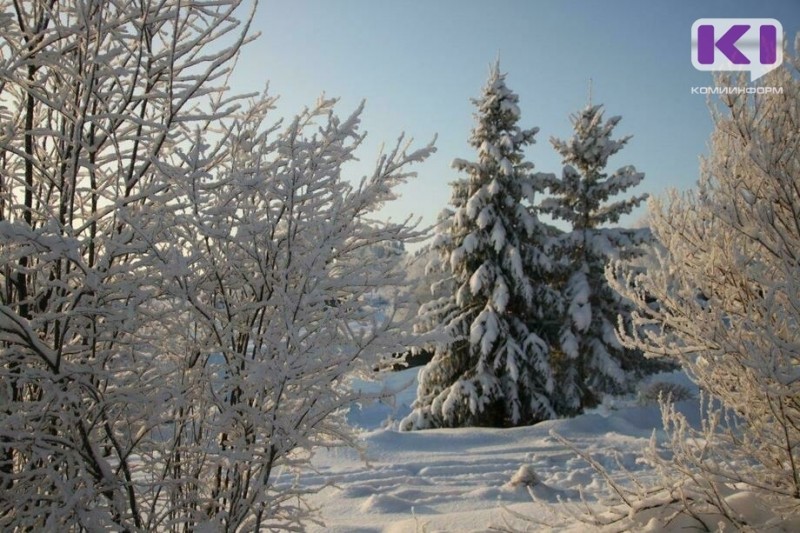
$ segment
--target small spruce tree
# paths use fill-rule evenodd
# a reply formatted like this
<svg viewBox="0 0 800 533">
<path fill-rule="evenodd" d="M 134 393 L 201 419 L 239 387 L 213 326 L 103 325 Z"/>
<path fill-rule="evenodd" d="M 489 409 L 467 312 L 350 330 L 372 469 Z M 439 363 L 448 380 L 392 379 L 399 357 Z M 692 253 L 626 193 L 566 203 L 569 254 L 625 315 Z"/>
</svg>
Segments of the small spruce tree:
<svg viewBox="0 0 800 533">
<path fill-rule="evenodd" d="M 545 180 L 552 196 L 542 201 L 540 211 L 569 224 L 572 230 L 556 238 L 554 248 L 560 273 L 554 276 L 563 289 L 564 315 L 552 358 L 560 393 L 554 405 L 560 414 L 575 414 L 599 401 L 603 393 L 621 393 L 628 389 L 631 375 L 640 371 L 644 360 L 641 354 L 625 349 L 618 341 L 614 331 L 618 316 L 628 317 L 630 308 L 607 283 L 604 272 L 609 259 L 628 259 L 639 253 L 638 245 L 648 239 L 650 230 L 601 227 L 617 223 L 621 215 L 629 213 L 646 198 L 646 194 L 612 202 L 613 197 L 640 183 L 644 176 L 632 166 L 625 166 L 609 175 L 605 170 L 609 157 L 625 147 L 630 135 L 614 141 L 610 136 L 621 117 L 613 117 L 604 122 L 602 105 L 589 105 L 571 118 L 575 134 L 568 140 L 551 139 L 551 143 L 561 155 L 564 166 L 561 179 L 551 175 Z"/>
<path fill-rule="evenodd" d="M 530 424 L 556 415 L 550 401 L 553 385 L 548 346 L 536 326 L 552 291 L 531 281 L 543 279 L 535 273 L 547 268 L 547 258 L 537 244 L 543 242 L 546 230 L 533 213 L 532 204 L 534 193 L 541 190 L 542 176 L 533 173 L 533 164 L 524 159 L 523 148 L 533 143 L 538 128 L 523 130 L 517 125 L 520 115 L 518 96 L 506 86 L 505 77 L 495 63 L 480 99 L 475 100 L 477 122 L 469 142 L 478 152 L 477 162 L 454 160 L 453 167 L 467 175 L 453 184 L 452 210 L 446 210 L 440 219 L 439 232 L 432 245 L 440 251 L 439 266 L 449 275 L 432 286 L 433 299 L 421 307 L 422 325 L 440 333 L 432 361 L 420 372 L 418 394 L 413 411 L 401 424 L 402 429 L 480 425 L 503 426 Z"/>
</svg>

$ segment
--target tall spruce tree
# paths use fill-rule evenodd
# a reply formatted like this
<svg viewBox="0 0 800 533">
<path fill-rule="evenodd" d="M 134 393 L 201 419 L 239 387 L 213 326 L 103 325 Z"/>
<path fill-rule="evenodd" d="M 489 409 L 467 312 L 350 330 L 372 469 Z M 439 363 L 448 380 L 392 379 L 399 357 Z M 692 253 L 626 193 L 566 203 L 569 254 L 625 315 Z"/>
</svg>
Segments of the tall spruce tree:
<svg viewBox="0 0 800 533">
<path fill-rule="evenodd" d="M 604 275 L 606 263 L 611 259 L 628 259 L 640 252 L 638 246 L 650 237 L 649 230 L 600 227 L 607 224 L 617 224 L 621 215 L 629 213 L 646 198 L 646 194 L 616 201 L 612 198 L 639 184 L 645 175 L 631 166 L 624 166 L 609 176 L 605 170 L 609 157 L 621 150 L 629 140 L 630 135 L 614 141 L 610 135 L 620 119 L 617 115 L 604 122 L 602 105 L 589 105 L 571 118 L 575 134 L 568 140 L 551 139 L 551 143 L 561 155 L 564 166 L 561 179 L 551 176 L 546 179 L 551 196 L 540 203 L 540 211 L 569 224 L 572 229 L 556 239 L 554 256 L 559 257 L 560 283 L 563 291 L 564 315 L 553 356 L 553 363 L 559 388 L 559 395 L 554 407 L 561 414 L 577 414 L 582 408 L 596 404 L 604 393 L 622 393 L 629 387 L 631 374 L 637 374 L 647 363 L 639 353 L 626 350 L 618 341 L 614 331 L 619 316 L 628 317 L 630 308 L 608 284 Z"/>
<path fill-rule="evenodd" d="M 402 430 L 476 425 L 503 426 L 530 424 L 555 415 L 550 399 L 553 389 L 553 374 L 550 367 L 548 347 L 536 327 L 553 292 L 533 280 L 543 279 L 535 272 L 547 269 L 548 259 L 537 245 L 543 242 L 547 229 L 534 215 L 532 203 L 535 192 L 542 190 L 543 177 L 532 172 L 533 164 L 525 160 L 523 148 L 533 143 L 538 128 L 522 129 L 517 125 L 520 115 L 518 96 L 506 86 L 505 77 L 495 63 L 480 98 L 475 100 L 477 122 L 469 142 L 477 151 L 477 161 L 454 160 L 453 167 L 467 175 L 452 184 L 452 211 L 446 210 L 440 220 L 439 233 L 432 244 L 440 251 L 440 267 L 449 275 L 447 280 L 439 279 L 432 289 L 434 298 L 422 307 L 420 313 L 425 324 L 438 324 L 440 335 L 432 361 L 420 372 L 418 394 L 413 411 L 401 424 Z"/>
</svg>

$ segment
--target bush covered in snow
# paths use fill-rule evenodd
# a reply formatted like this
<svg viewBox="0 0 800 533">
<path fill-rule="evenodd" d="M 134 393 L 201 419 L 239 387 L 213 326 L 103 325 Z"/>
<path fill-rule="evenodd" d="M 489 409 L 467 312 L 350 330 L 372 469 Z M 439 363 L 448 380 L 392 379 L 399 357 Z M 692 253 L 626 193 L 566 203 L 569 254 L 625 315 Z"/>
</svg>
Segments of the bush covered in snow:
<svg viewBox="0 0 800 533">
<path fill-rule="evenodd" d="M 673 404 L 662 403 L 662 413 L 669 440 L 669 454 L 663 457 L 653 445 L 647 455 L 662 477 L 657 487 L 626 498 L 616 522 L 623 525 L 646 508 L 656 523 L 664 524 L 680 514 L 695 526 L 712 530 L 721 522 L 737 528 L 760 531 L 792 522 L 796 528 L 800 517 L 800 319 L 800 137 L 800 62 L 797 55 L 765 77 L 764 85 L 783 88 L 783 94 L 723 94 L 713 112 L 715 125 L 708 156 L 703 162 L 698 190 L 683 194 L 673 193 L 651 204 L 651 225 L 665 251 L 656 254 L 660 265 L 641 274 L 620 266 L 607 272 L 614 286 L 637 303 L 632 328 L 620 328 L 624 344 L 652 355 L 677 358 L 705 394 L 703 427 L 693 428 Z M 741 86 L 747 82 L 743 78 L 718 77 L 722 86 Z M 647 294 L 657 298 L 659 306 L 647 305 Z M 755 512 L 754 506 L 761 506 L 766 512 Z M 795 47 L 800 55 L 800 36 Z"/>
</svg>

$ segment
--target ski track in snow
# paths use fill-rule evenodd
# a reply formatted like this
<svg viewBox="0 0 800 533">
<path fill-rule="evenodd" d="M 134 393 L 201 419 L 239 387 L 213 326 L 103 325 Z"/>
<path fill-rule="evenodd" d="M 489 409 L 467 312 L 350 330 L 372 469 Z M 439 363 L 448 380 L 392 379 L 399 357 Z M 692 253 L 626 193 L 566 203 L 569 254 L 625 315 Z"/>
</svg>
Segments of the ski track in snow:
<svg viewBox="0 0 800 533">
<path fill-rule="evenodd" d="M 549 421 L 534 426 L 508 429 L 470 428 L 399 432 L 394 424 L 381 429 L 381 420 L 398 419 L 407 413 L 414 396 L 415 385 L 398 394 L 395 408 L 382 404 L 354 407 L 349 416 L 351 424 L 363 429 L 364 458 L 351 449 L 318 449 L 313 462 L 317 472 L 301 475 L 300 484 L 310 488 L 325 487 L 308 500 L 320 510 L 325 526 L 311 526 L 308 531 L 366 533 L 431 531 L 486 531 L 492 526 L 502 525 L 508 514 L 503 507 L 547 521 L 558 521 L 554 509 L 568 504 L 563 501 L 578 501 L 581 491 L 591 503 L 606 494 L 608 489 L 588 464 L 553 438 L 549 431 L 554 430 L 613 472 L 621 472 L 620 465 L 639 476 L 648 475 L 650 470 L 635 461 L 647 444 L 653 430 L 660 427 L 660 414 L 657 407 L 638 407 L 630 400 L 623 410 L 605 407 L 572 419 Z M 530 487 L 522 485 L 512 486 L 509 482 L 522 465 L 530 466 L 541 482 Z M 389 378 L 398 383 L 407 382 L 417 369 L 410 369 Z M 573 525 L 558 530 L 585 531 L 585 526 Z"/>
</svg>

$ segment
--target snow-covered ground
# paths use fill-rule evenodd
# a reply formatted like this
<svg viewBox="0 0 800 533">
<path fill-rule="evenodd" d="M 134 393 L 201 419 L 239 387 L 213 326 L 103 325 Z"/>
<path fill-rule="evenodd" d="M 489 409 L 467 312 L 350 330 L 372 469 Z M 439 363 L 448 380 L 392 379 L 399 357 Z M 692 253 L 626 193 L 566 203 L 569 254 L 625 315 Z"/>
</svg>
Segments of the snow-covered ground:
<svg viewBox="0 0 800 533">
<path fill-rule="evenodd" d="M 443 531 L 454 532 L 485 531 L 494 526 L 501 526 L 511 518 L 510 510 L 558 525 L 555 529 L 561 531 L 587 531 L 587 526 L 578 523 L 564 524 L 559 515 L 582 492 L 591 504 L 607 493 L 607 488 L 589 465 L 552 437 L 550 432 L 555 431 L 589 454 L 612 472 L 621 474 L 620 464 L 641 478 L 650 475 L 650 469 L 636 461 L 653 433 L 662 426 L 658 406 L 639 406 L 633 397 L 614 401 L 579 417 L 542 423 L 535 426 L 510 429 L 473 428 L 408 432 L 397 432 L 397 420 L 409 412 L 415 393 L 417 368 L 389 375 L 387 382 L 392 388 L 407 385 L 397 396 L 393 406 L 382 403 L 353 407 L 349 415 L 350 424 L 362 429 L 364 458 L 354 451 L 341 449 L 320 450 L 313 461 L 318 473 L 303 476 L 301 483 L 311 486 L 332 484 L 310 498 L 310 502 L 320 509 L 325 525 L 310 530 L 332 532 L 390 532 Z M 696 400 L 679 403 L 679 408 L 696 421 L 698 409 Z M 657 376 L 657 380 L 690 383 L 682 373 Z M 511 480 L 527 477 L 532 470 L 540 481 L 531 487 Z"/>
</svg>

